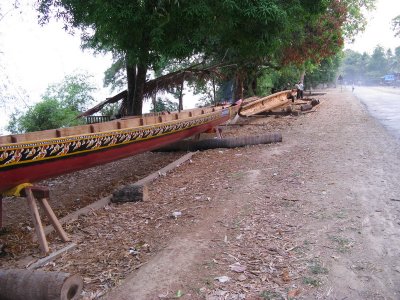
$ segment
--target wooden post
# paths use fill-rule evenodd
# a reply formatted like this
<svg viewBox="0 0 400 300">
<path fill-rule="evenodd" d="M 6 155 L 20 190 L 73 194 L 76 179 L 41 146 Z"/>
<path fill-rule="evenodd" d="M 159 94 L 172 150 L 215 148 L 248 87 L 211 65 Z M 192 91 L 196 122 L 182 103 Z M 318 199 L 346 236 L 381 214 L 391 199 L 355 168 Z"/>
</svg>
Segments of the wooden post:
<svg viewBox="0 0 400 300">
<path fill-rule="evenodd" d="M 64 242 L 70 241 L 69 237 L 67 235 L 63 229 L 59 221 L 55 215 L 48 202 L 46 198 L 41 198 L 40 200 L 39 198 L 39 203 L 45 212 L 53 226 L 56 231 Z"/>
<path fill-rule="evenodd" d="M 41 253 L 41 254 L 45 255 L 49 253 L 49 249 L 47 241 L 44 232 L 40 217 L 36 203 L 32 192 L 31 187 L 27 187 L 26 189 L 25 187 L 26 198 L 28 202 L 28 206 L 29 206 L 33 221 L 35 229 L 38 239 L 40 247 Z"/>
</svg>

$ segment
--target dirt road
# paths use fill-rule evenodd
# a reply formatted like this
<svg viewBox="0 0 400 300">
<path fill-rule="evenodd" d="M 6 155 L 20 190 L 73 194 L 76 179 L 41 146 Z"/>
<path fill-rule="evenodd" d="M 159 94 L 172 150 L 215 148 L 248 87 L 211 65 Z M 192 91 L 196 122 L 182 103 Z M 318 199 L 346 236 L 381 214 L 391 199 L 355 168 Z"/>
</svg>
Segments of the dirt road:
<svg viewBox="0 0 400 300">
<path fill-rule="evenodd" d="M 166 299 L 175 297 L 187 299 L 400 299 L 400 154 L 399 145 L 378 122 L 369 116 L 365 109 L 351 93 L 331 90 L 321 98 L 322 103 L 316 112 L 281 122 L 279 127 L 284 139 L 283 143 L 222 151 L 207 151 L 196 155 L 192 164 L 185 165 L 171 176 L 167 176 L 157 183 L 158 189 L 171 197 L 184 198 L 194 195 L 199 207 L 195 208 L 192 199 L 185 207 L 177 206 L 176 210 L 182 210 L 182 219 L 176 219 L 177 230 L 163 249 L 104 298 L 109 299 Z M 183 180 L 190 173 L 191 182 Z M 191 194 L 185 191 L 190 184 Z"/>
</svg>

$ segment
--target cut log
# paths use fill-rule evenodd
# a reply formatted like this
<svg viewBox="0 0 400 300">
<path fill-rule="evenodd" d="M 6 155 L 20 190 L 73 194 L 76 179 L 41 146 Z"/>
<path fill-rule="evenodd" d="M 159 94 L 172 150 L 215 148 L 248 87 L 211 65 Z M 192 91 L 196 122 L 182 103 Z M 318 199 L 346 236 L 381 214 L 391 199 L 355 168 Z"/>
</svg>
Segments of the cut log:
<svg viewBox="0 0 400 300">
<path fill-rule="evenodd" d="M 300 109 L 302 110 L 300 111 L 304 111 L 311 110 L 313 106 L 310 104 L 303 104 L 305 105 L 301 105 Z"/>
<path fill-rule="evenodd" d="M 259 136 L 239 137 L 234 138 L 212 139 L 206 139 L 198 141 L 188 140 L 184 140 L 167 146 L 156 150 L 157 151 L 191 151 L 211 149 L 220 148 L 231 148 L 242 147 L 248 145 L 264 144 L 280 142 L 282 141 L 282 135 L 279 133 L 272 133 Z"/>
<path fill-rule="evenodd" d="M 13 269 L 8 270 L 0 269 L 0 300 L 24 300 L 28 299 L 33 300 L 53 300 L 57 299 L 66 300 L 72 300 L 79 299 L 83 286 L 83 279 L 78 275 L 73 275 L 61 272 L 49 272 L 21 269 L 23 270 Z"/>
<path fill-rule="evenodd" d="M 262 112 L 261 112 L 255 115 L 266 116 L 273 116 L 271 115 L 278 116 L 283 116 L 290 115 L 292 113 L 292 109 L 291 106 L 287 106 L 286 108 L 282 108 L 281 110 L 273 110 Z"/>
<path fill-rule="evenodd" d="M 319 104 L 320 102 L 320 101 L 316 99 L 312 99 L 310 103 L 312 106 L 315 106 Z"/>
<path fill-rule="evenodd" d="M 132 202 L 144 201 L 148 200 L 148 189 L 146 185 L 142 185 L 132 184 L 133 185 L 124 186 L 124 187 L 113 192 L 113 195 L 111 199 L 111 202 L 115 203 Z"/>
</svg>

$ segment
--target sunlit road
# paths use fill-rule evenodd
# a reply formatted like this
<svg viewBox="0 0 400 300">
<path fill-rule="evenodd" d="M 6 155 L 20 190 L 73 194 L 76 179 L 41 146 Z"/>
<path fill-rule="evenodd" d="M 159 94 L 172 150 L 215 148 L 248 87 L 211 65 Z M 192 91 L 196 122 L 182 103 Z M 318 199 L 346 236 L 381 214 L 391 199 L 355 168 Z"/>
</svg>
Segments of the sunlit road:
<svg viewBox="0 0 400 300">
<path fill-rule="evenodd" d="M 363 104 L 365 104 L 370 114 L 381 122 L 388 130 L 390 132 L 400 140 L 400 88 L 380 87 L 363 87 L 355 86 L 354 94 L 358 97 Z M 347 89 L 352 88 L 348 86 Z"/>
</svg>

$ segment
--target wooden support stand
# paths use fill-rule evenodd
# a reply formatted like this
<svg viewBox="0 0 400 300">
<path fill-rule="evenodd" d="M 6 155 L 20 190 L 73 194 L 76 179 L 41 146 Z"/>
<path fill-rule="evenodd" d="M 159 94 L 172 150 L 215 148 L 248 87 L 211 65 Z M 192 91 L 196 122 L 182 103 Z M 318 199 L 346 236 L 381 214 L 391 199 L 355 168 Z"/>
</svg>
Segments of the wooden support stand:
<svg viewBox="0 0 400 300">
<path fill-rule="evenodd" d="M 48 188 L 44 187 L 34 186 L 24 188 L 21 194 L 26 197 L 33 221 L 37 237 L 39 242 L 41 253 L 43 255 L 47 255 L 49 251 L 48 243 L 46 239 L 39 213 L 36 203 L 36 198 L 40 205 L 45 212 L 51 223 L 63 242 L 71 241 L 70 240 L 65 232 L 50 206 L 47 200 L 49 197 L 49 192 Z"/>
</svg>

